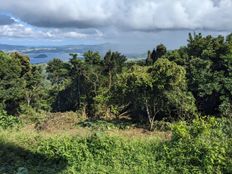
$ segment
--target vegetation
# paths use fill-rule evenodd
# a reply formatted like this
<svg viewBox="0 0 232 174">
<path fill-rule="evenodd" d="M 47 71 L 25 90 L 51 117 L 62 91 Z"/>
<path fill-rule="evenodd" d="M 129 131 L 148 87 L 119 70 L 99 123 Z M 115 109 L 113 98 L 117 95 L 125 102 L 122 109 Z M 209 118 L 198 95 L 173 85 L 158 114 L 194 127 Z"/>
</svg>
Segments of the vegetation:
<svg viewBox="0 0 232 174">
<path fill-rule="evenodd" d="M 221 119 L 212 118 L 208 119 L 195 119 L 192 124 L 183 121 L 171 126 L 173 135 L 171 139 L 160 139 L 151 135 L 150 138 L 145 138 L 137 137 L 133 138 L 120 135 L 110 135 L 109 132 L 104 131 L 93 133 L 87 136 L 82 137 L 75 135 L 60 135 L 46 136 L 42 133 L 22 132 L 2 131 L 0 134 L 1 142 L 0 155 L 1 153 L 0 164 L 0 169 L 1 173 L 33 173 L 112 173 L 198 173 L 232 173 L 232 168 L 231 133 L 231 126 L 232 122 L 227 119 Z"/>
<path fill-rule="evenodd" d="M 55 59 L 48 63 L 46 67 L 39 65 L 31 65 L 28 57 L 15 53 L 8 54 L 1 52 L 1 70 L 0 74 L 1 80 L 0 96 L 1 108 L 11 115 L 18 115 L 29 110 L 40 111 L 64 112 L 69 111 L 81 112 L 90 118 L 119 117 L 124 113 L 136 120 L 148 122 L 152 128 L 152 121 L 164 119 L 171 121 L 181 119 L 188 120 L 196 115 L 210 115 L 231 117 L 232 110 L 232 83 L 231 79 L 232 63 L 232 36 L 229 35 L 225 38 L 221 36 L 216 37 L 208 36 L 204 37 L 200 34 L 190 34 L 187 46 L 169 52 L 164 45 L 158 45 L 152 52 L 148 52 L 147 60 L 143 62 L 139 61 L 127 62 L 125 56 L 117 52 L 108 51 L 102 59 L 98 52 L 87 51 L 84 55 L 84 59 L 79 59 L 77 54 L 71 54 L 70 62 L 64 62 L 59 59 Z"/>
<path fill-rule="evenodd" d="M 28 56 L 17 53 L 0 53 L 0 173 L 118 173 L 232 173 L 232 152 L 230 148 L 232 144 L 232 39 L 232 35 L 212 37 L 195 34 L 189 34 L 188 45 L 169 52 L 163 44 L 158 45 L 153 51 L 148 51 L 147 60 L 127 61 L 125 56 L 118 52 L 108 51 L 103 58 L 99 53 L 90 51 L 83 54 L 84 58 L 80 59 L 77 54 L 72 54 L 68 63 L 57 58 L 44 65 L 32 65 Z M 128 141 L 131 136 L 128 132 L 143 130 L 142 135 L 152 134 L 144 139 L 137 135 Z M 156 132 L 168 135 L 160 137 L 153 134 Z M 51 135 L 57 131 L 58 135 Z"/>
</svg>

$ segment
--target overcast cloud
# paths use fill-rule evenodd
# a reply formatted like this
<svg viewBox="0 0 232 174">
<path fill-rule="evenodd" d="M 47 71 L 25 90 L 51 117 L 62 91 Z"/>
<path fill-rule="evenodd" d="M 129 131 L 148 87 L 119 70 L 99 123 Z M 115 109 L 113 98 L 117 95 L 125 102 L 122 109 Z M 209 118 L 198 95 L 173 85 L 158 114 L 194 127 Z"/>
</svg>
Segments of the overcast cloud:
<svg viewBox="0 0 232 174">
<path fill-rule="evenodd" d="M 136 40 L 131 38 L 130 34 L 136 32 L 138 34 L 147 36 L 156 34 L 161 31 L 168 31 L 172 32 L 179 31 L 191 31 L 196 30 L 203 31 L 224 32 L 226 33 L 232 31 L 232 0 L 74 0 L 70 1 L 64 0 L 0 0 L 0 37 L 10 36 L 13 37 L 49 37 L 52 39 L 57 38 L 71 38 L 76 39 L 80 38 L 95 39 L 117 40 L 117 37 L 121 35 L 132 39 L 131 42 Z M 12 16 L 14 18 L 19 20 L 12 20 Z"/>
<path fill-rule="evenodd" d="M 0 10 L 10 13 L 24 21 L 36 26 L 45 27 L 76 27 L 80 28 L 95 27 L 100 27 L 117 26 L 115 27 L 136 30 L 145 30 L 168 29 L 192 29 L 201 28 L 223 30 L 232 30 L 232 15 L 231 11 L 232 7 L 232 0 L 152 0 L 74 0 L 70 1 L 64 0 L 1 0 Z"/>
</svg>

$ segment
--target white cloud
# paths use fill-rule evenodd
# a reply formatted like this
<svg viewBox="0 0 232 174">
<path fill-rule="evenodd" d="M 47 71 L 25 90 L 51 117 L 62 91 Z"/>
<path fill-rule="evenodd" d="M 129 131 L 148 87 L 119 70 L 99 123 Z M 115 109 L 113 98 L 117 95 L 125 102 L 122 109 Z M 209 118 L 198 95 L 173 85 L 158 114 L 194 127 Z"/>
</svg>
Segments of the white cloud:
<svg viewBox="0 0 232 174">
<path fill-rule="evenodd" d="M 204 28 L 214 30 L 232 30 L 232 15 L 231 11 L 232 7 L 232 0 L 153 0 L 71 0 L 73 1 L 62 0 L 0 0 L 1 5 L 0 10 L 8 12 L 33 25 L 45 27 L 61 27 L 59 28 L 67 27 L 86 28 L 91 27 L 95 28 L 106 27 L 114 27 L 127 30 L 133 30 L 148 31 L 160 29 L 199 29 Z"/>
<path fill-rule="evenodd" d="M 35 35 L 35 34 L 32 29 L 24 26 L 25 25 L 19 24 L 14 24 L 10 25 L 4 25 L 0 26 L 0 36 L 5 37 L 26 37 L 24 36 L 31 37 Z"/>
<path fill-rule="evenodd" d="M 99 32 L 101 31 L 97 31 L 97 30 L 91 33 L 86 33 L 75 30 L 70 31 L 70 30 L 54 29 L 43 29 L 37 28 L 30 26 L 25 25 L 20 23 L 13 23 L 15 24 L 7 25 L 0 25 L 0 37 L 5 37 L 24 38 L 40 38 L 49 39 L 47 38 L 54 39 L 70 39 L 68 38 L 77 39 L 87 39 L 91 37 L 93 38 L 96 37 L 96 38 L 104 36 Z"/>
</svg>

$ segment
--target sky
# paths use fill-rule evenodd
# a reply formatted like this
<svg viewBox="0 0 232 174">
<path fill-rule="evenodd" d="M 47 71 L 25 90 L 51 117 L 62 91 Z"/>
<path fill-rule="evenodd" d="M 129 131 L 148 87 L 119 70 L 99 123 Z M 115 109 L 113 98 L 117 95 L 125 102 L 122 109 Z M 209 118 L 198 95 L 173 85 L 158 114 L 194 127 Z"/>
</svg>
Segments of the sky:
<svg viewBox="0 0 232 174">
<path fill-rule="evenodd" d="M 232 0 L 0 0 L 0 43 L 18 45 L 31 45 L 35 46 L 60 45 L 92 44 L 111 43 L 119 45 L 119 49 L 142 51 L 149 49 L 160 43 L 164 43 L 170 50 L 186 44 L 187 37 L 189 32 L 200 32 L 205 35 L 209 34 L 214 35 L 224 35 L 229 34 L 232 30 Z"/>
</svg>

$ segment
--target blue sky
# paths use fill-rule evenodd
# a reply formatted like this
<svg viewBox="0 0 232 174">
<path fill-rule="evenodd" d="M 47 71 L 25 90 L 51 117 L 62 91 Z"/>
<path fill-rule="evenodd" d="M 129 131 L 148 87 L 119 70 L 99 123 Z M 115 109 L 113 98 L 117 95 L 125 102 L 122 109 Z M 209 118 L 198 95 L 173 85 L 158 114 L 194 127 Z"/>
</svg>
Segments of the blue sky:
<svg viewBox="0 0 232 174">
<path fill-rule="evenodd" d="M 226 35 L 232 31 L 232 0 L 137 0 L 73 0 L 71 1 L 63 0 L 0 0 L 0 43 L 23 45 L 51 45 L 84 44 L 117 43 L 121 49 L 144 51 L 153 47 L 157 44 L 162 43 L 166 44 L 169 49 L 173 49 L 185 44 L 189 32 L 201 32 L 205 34 L 219 35 L 217 34 Z"/>
</svg>

